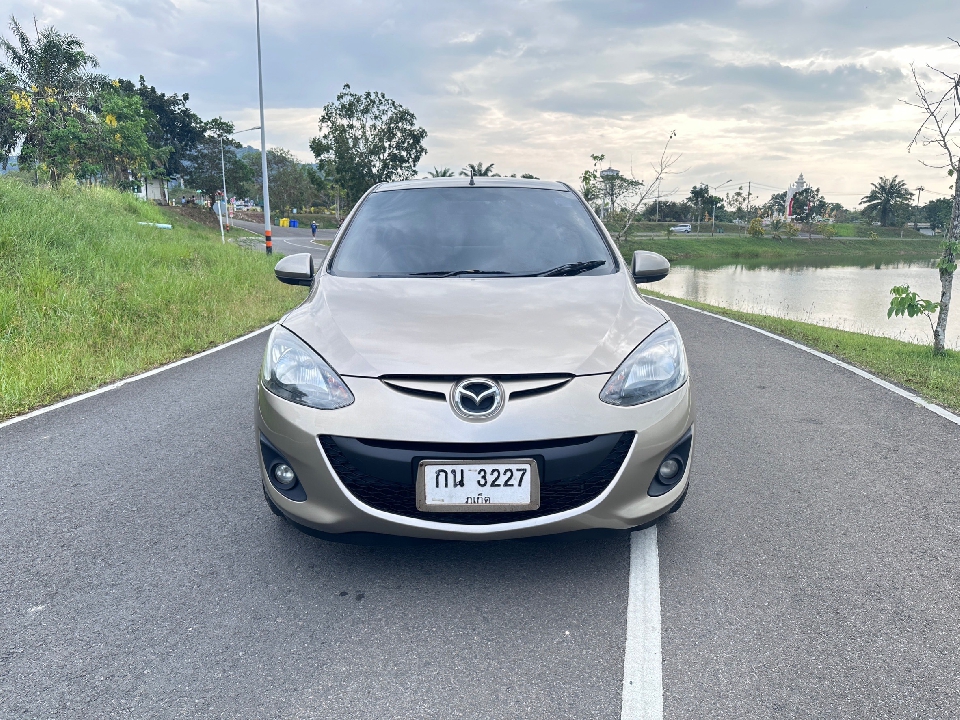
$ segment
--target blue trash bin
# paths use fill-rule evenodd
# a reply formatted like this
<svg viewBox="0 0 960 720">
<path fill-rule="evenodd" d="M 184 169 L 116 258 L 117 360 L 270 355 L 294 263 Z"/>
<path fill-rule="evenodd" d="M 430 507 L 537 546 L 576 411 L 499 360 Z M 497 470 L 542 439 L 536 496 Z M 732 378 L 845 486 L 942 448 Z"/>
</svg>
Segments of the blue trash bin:
<svg viewBox="0 0 960 720">
<path fill-rule="evenodd" d="M 293 219 L 291 219 L 290 222 L 290 227 L 293 228 L 297 228 L 298 226 L 298 221 Z"/>
</svg>

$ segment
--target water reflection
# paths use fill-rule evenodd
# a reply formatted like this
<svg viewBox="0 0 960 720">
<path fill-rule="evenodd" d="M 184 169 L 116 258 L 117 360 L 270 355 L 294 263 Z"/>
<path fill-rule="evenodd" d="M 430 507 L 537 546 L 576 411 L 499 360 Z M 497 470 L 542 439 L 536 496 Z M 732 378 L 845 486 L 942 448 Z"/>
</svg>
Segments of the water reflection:
<svg viewBox="0 0 960 720">
<path fill-rule="evenodd" d="M 886 319 L 891 287 L 906 283 L 922 297 L 938 301 L 940 296 L 939 277 L 932 259 L 884 259 L 878 260 L 833 258 L 807 259 L 803 261 L 740 261 L 735 264 L 712 261 L 691 261 L 685 264 L 674 264 L 667 278 L 650 286 L 654 290 L 676 296 L 745 311 L 773 315 L 859 332 L 885 336 L 923 344 L 932 344 L 932 335 L 925 317 Z M 960 317 L 952 313 L 947 342 L 949 347 L 960 350 Z"/>
</svg>

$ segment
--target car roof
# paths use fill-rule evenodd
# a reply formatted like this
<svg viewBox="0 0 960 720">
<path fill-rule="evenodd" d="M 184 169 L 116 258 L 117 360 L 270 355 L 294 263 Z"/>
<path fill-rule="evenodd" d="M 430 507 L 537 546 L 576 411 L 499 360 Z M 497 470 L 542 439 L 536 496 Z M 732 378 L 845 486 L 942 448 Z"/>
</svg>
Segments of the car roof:
<svg viewBox="0 0 960 720">
<path fill-rule="evenodd" d="M 428 178 L 386 183 L 382 183 L 374 188 L 372 192 L 382 192 L 398 190 L 444 187 L 469 187 L 470 178 L 462 176 L 450 178 Z M 561 182 L 500 177 L 474 177 L 474 186 L 481 187 L 522 188 L 545 189 L 568 192 L 569 188 Z"/>
</svg>

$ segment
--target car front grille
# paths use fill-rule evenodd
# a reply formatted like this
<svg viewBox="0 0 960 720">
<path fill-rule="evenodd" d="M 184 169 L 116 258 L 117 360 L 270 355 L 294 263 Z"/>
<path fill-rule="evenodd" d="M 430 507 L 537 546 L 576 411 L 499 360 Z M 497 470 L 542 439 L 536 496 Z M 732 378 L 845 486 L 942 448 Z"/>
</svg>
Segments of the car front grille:
<svg viewBox="0 0 960 720">
<path fill-rule="evenodd" d="M 435 522 L 463 525 L 480 525 L 520 521 L 559 513 L 585 505 L 602 494 L 618 473 L 633 443 L 635 432 L 614 435 L 543 442 L 538 448 L 538 443 L 423 445 L 320 436 L 319 440 L 328 460 L 342 483 L 353 496 L 365 504 L 383 512 Z M 511 457 L 534 457 L 541 475 L 540 506 L 536 511 L 457 513 L 423 512 L 417 509 L 415 486 L 416 471 L 420 460 L 433 458 L 492 459 Z M 373 458 L 368 470 L 357 467 L 367 463 L 368 458 Z M 385 455 L 393 454 L 393 464 L 384 461 Z M 578 471 L 571 476 L 571 467 Z"/>
</svg>

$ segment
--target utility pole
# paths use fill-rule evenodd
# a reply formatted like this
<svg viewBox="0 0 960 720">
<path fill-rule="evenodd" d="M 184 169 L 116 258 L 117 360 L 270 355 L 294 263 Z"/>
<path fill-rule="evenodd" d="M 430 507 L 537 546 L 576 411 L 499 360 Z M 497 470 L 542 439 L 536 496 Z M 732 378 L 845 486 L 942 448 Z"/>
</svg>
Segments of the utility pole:
<svg viewBox="0 0 960 720">
<path fill-rule="evenodd" d="M 267 256 L 272 254 L 272 238 L 268 180 L 267 154 L 265 140 L 265 129 L 262 72 L 262 62 L 260 28 L 260 19 L 259 0 L 256 0 L 256 14 L 258 65 L 259 98 L 262 168 L 263 209 L 264 213 L 265 237 L 265 247 Z"/>
<path fill-rule="evenodd" d="M 715 199 L 711 221 L 711 236 L 715 235 L 715 220 L 716 210 L 719 198 L 714 195 Z M 734 181 L 731 179 L 714 187 L 714 190 L 718 190 Z M 707 184 L 707 197 L 710 198 L 710 186 Z M 699 217 L 698 219 L 698 235 L 699 233 Z"/>
</svg>

